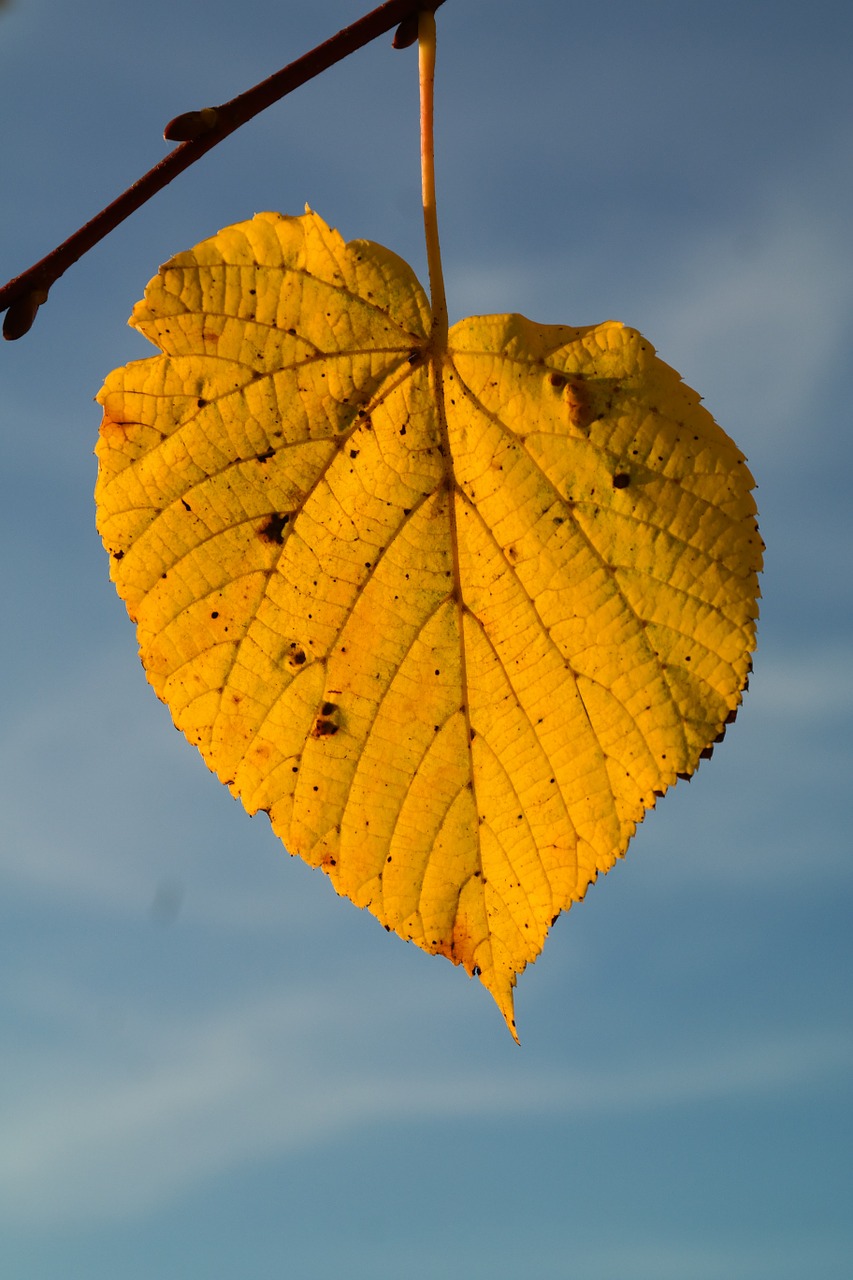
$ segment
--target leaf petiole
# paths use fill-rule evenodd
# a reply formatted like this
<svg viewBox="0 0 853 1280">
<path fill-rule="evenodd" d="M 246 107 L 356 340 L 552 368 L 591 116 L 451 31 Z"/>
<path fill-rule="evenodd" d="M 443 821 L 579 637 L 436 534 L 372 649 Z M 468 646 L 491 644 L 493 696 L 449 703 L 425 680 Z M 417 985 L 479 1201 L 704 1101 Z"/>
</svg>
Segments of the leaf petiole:
<svg viewBox="0 0 853 1280">
<path fill-rule="evenodd" d="M 436 25 L 433 11 L 421 11 L 418 20 L 422 197 L 426 246 L 432 311 L 432 345 L 441 349 L 447 346 L 448 316 L 440 250 L 435 188 L 434 145 L 434 80 L 436 49 Z"/>
</svg>

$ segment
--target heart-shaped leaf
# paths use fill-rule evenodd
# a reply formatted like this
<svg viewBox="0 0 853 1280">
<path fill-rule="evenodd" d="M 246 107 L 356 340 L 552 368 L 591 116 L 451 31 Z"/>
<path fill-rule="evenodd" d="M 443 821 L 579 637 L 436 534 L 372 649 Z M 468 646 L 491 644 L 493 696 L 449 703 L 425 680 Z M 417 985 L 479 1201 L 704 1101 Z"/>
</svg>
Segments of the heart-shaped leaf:
<svg viewBox="0 0 853 1280">
<path fill-rule="evenodd" d="M 162 267 L 130 321 L 164 353 L 113 372 L 103 388 L 97 525 L 112 559 L 112 577 L 135 623 L 147 676 L 183 732 L 251 813 L 264 809 L 288 850 L 327 872 L 336 889 L 405 938 L 480 975 L 515 1035 L 512 994 L 517 974 L 539 954 L 552 921 L 624 852 L 637 822 L 677 777 L 691 774 L 736 713 L 751 661 L 761 551 L 749 472 L 738 449 L 643 337 L 615 321 L 583 328 L 537 325 L 517 315 L 477 317 L 431 335 L 430 304 L 408 265 L 384 248 L 361 240 L 347 244 L 313 212 L 294 219 L 268 213 L 223 231 Z"/>
</svg>

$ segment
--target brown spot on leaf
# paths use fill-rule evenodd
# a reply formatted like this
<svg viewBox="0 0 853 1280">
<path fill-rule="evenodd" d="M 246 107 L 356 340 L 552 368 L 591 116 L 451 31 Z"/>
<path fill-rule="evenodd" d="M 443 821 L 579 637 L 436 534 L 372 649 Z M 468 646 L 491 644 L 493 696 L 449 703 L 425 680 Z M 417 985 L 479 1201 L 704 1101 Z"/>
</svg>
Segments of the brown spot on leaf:
<svg viewBox="0 0 853 1280">
<path fill-rule="evenodd" d="M 327 700 L 322 703 L 311 730 L 311 736 L 315 738 L 323 738 L 335 735 L 341 728 L 337 715 L 339 709 L 336 703 Z"/>
<path fill-rule="evenodd" d="M 289 514 L 280 514 L 276 513 L 269 516 L 257 532 L 263 541 L 279 545 L 282 545 L 284 540 L 283 533 L 285 527 L 289 520 Z"/>
<path fill-rule="evenodd" d="M 311 734 L 313 738 L 322 738 L 335 735 L 339 730 L 340 726 L 330 719 L 318 718 L 312 727 Z"/>
</svg>

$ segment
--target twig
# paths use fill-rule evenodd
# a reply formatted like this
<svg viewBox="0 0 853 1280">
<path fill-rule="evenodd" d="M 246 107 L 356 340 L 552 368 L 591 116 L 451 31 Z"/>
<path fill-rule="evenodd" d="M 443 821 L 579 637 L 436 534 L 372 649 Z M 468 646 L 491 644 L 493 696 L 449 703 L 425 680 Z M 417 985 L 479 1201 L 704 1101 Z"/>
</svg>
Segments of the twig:
<svg viewBox="0 0 853 1280">
<path fill-rule="evenodd" d="M 2 334 L 11 341 L 26 334 L 53 284 L 68 268 L 149 199 L 224 138 L 289 93 L 397 25 L 394 47 L 402 48 L 413 42 L 412 24 L 417 35 L 417 13 L 422 9 L 436 10 L 445 0 L 389 0 L 257 85 L 221 106 L 186 112 L 168 123 L 163 137 L 180 144 L 121 195 L 45 257 L 0 288 L 0 311 L 6 310 Z"/>
</svg>

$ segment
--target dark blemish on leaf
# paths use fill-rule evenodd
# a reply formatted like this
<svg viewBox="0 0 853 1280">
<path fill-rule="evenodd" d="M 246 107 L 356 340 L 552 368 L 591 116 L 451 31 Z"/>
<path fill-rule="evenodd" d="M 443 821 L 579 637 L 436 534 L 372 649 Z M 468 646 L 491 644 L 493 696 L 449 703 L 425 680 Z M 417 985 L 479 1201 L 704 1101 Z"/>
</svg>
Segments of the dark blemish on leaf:
<svg viewBox="0 0 853 1280">
<path fill-rule="evenodd" d="M 472 977 L 479 977 L 481 974 L 481 970 L 478 965 L 474 965 L 472 969 Z"/>
<path fill-rule="evenodd" d="M 624 472 L 618 472 L 613 475 L 612 482 L 614 489 L 625 489 L 630 483 L 630 476 Z"/>
<path fill-rule="evenodd" d="M 406 424 L 403 424 L 400 428 L 399 433 L 401 436 L 406 435 Z"/>
<path fill-rule="evenodd" d="M 182 499 L 182 504 L 184 508 L 187 512 L 191 512 L 191 508 L 190 505 L 185 501 L 187 500 Z"/>
<path fill-rule="evenodd" d="M 217 619 L 219 616 L 219 612 L 215 610 L 211 612 L 210 617 L 213 619 Z"/>
<path fill-rule="evenodd" d="M 351 449 L 349 453 L 350 458 L 353 459 L 357 458 L 359 455 L 359 449 Z"/>
<path fill-rule="evenodd" d="M 200 409 L 206 406 L 209 402 L 205 399 L 201 397 L 197 399 L 197 407 Z"/>
<path fill-rule="evenodd" d="M 700 759 L 708 759 L 712 758 L 714 749 L 713 744 L 711 744 L 702 749 L 700 753 Z"/>
<path fill-rule="evenodd" d="M 333 736 L 339 731 L 340 726 L 333 721 L 326 719 L 318 718 L 313 725 L 311 733 L 313 737 L 318 738 Z"/>
<path fill-rule="evenodd" d="M 264 462 L 268 461 L 274 457 L 275 453 L 274 449 L 270 446 L 263 452 L 257 455 L 256 456 L 256 460 L 260 462 Z"/>
<path fill-rule="evenodd" d="M 328 716 L 334 713 L 337 709 L 337 704 L 326 700 L 321 707 L 321 712 L 323 716 Z"/>
<path fill-rule="evenodd" d="M 422 358 L 422 352 L 417 348 L 411 350 L 407 358 L 407 360 L 410 366 L 414 366 L 420 362 Z"/>
<path fill-rule="evenodd" d="M 290 519 L 289 514 L 276 514 L 270 515 L 258 532 L 261 539 L 272 544 L 283 545 L 283 530 Z"/>
<path fill-rule="evenodd" d="M 119 550 L 112 553 L 112 555 L 115 560 L 122 560 L 125 554 L 124 550 Z M 163 576 L 165 577 L 165 573 Z"/>
</svg>

